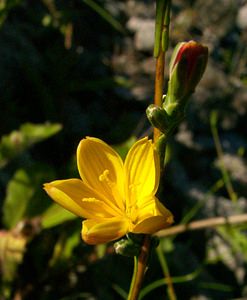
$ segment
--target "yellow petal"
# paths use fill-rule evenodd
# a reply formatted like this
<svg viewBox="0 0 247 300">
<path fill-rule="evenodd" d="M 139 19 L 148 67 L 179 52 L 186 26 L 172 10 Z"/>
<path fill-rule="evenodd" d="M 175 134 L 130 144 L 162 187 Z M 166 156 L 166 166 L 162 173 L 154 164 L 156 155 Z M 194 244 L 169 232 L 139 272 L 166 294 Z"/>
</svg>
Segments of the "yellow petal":
<svg viewBox="0 0 247 300">
<path fill-rule="evenodd" d="M 90 219 L 90 220 L 83 221 L 82 226 L 82 238 L 86 243 L 91 244 L 97 244 L 109 242 L 120 238 L 125 235 L 128 231 L 129 227 L 129 223 L 127 219 L 114 217 L 116 218 L 103 219 L 95 220 Z"/>
<path fill-rule="evenodd" d="M 128 154 L 126 158 L 124 166 L 127 179 L 127 189 L 126 194 L 129 195 L 128 200 L 128 205 L 141 204 L 137 203 L 148 197 L 155 194 L 157 190 L 159 182 L 160 171 L 159 158 L 157 153 L 151 140 L 146 137 L 138 141 L 133 145 Z"/>
<path fill-rule="evenodd" d="M 122 212 L 115 209 L 115 207 L 110 207 L 106 202 L 105 204 L 104 200 L 99 200 L 95 198 L 84 198 L 82 201 L 81 205 L 83 208 L 87 213 L 86 219 L 87 218 L 108 218 L 118 216 L 122 216 Z"/>
<path fill-rule="evenodd" d="M 167 227 L 172 224 L 173 220 L 172 216 L 165 218 L 162 216 L 155 216 L 148 218 L 137 224 L 134 228 L 132 232 L 135 233 L 152 234 L 158 231 Z"/>
<path fill-rule="evenodd" d="M 122 160 L 118 154 L 109 146 L 101 140 L 96 138 L 88 137 L 85 139 L 81 140 L 77 150 L 77 162 L 80 175 L 84 182 L 88 184 L 91 188 L 95 190 L 104 197 L 105 201 L 113 203 L 122 210 L 124 210 L 124 205 L 123 201 L 124 197 L 123 192 L 124 187 L 123 168 L 123 164 Z"/>
<path fill-rule="evenodd" d="M 67 180 L 59 180 L 44 184 L 44 188 L 50 197 L 55 201 L 66 209 L 77 215 L 81 217 L 87 218 L 106 217 L 111 217 L 116 215 L 118 213 L 109 207 L 102 201 L 96 198 L 97 194 L 84 184 L 81 180 L 77 179 L 69 179 Z"/>
<path fill-rule="evenodd" d="M 143 199 L 142 203 L 138 208 L 138 221 L 141 221 L 152 216 L 162 216 L 166 218 L 167 218 L 171 215 L 172 215 L 170 211 L 154 196 L 154 197 Z"/>
<path fill-rule="evenodd" d="M 134 228 L 132 232 L 138 233 L 142 233 L 151 234 L 167 227 L 173 223 L 173 216 L 169 210 L 156 198 L 153 198 L 148 201 L 147 200 L 145 205 L 139 208 L 138 212 L 137 223 Z"/>
</svg>

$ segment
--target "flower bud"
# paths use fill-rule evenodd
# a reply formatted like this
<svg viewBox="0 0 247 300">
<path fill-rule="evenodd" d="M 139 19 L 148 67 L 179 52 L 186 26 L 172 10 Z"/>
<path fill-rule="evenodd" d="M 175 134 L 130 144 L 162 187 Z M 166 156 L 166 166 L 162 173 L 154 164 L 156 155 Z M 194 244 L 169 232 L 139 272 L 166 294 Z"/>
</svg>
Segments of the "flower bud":
<svg viewBox="0 0 247 300">
<path fill-rule="evenodd" d="M 169 104 L 176 102 L 185 102 L 188 98 L 194 91 L 197 85 L 201 79 L 206 67 L 208 58 L 208 48 L 194 41 L 187 42 L 183 42 L 178 44 L 175 49 L 172 56 L 170 66 L 170 76 L 166 101 L 165 107 Z"/>
<path fill-rule="evenodd" d="M 114 243 L 115 252 L 118 254 L 129 257 L 133 257 L 138 255 L 140 251 L 140 247 L 141 247 L 139 243 L 135 243 L 133 240 L 124 238 L 124 239 L 119 240 L 119 241 Z"/>
<path fill-rule="evenodd" d="M 160 107 L 153 104 L 152 104 L 147 107 L 146 112 L 148 118 L 150 122 L 154 127 L 158 128 L 161 132 L 165 132 L 167 129 L 169 125 L 169 122 L 167 114 L 165 110 Z"/>
</svg>

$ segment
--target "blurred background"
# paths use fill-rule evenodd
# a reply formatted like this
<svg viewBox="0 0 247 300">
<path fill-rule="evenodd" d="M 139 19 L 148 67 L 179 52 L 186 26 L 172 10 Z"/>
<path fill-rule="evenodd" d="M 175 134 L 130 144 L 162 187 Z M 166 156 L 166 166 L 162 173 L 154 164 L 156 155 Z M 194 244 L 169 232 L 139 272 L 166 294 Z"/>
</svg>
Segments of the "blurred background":
<svg viewBox="0 0 247 300">
<path fill-rule="evenodd" d="M 93 247 L 85 244 L 80 240 L 81 221 L 52 202 L 42 189 L 42 184 L 51 180 L 79 177 L 76 166 L 75 155 L 77 144 L 84 136 L 94 136 L 102 139 L 115 147 L 123 157 L 130 146 L 137 138 L 153 134 L 145 115 L 145 109 L 153 101 L 155 62 L 152 55 L 154 35 L 155 1 L 71 0 L 0 0 L 0 110 L 2 114 L 0 124 L 0 202 L 1 206 L 0 237 L 0 299 L 74 300 L 78 299 L 97 300 L 126 299 L 132 272 L 132 259 L 115 255 L 112 244 Z M 172 0 L 170 46 L 167 56 L 167 68 L 172 49 L 179 42 L 193 39 L 209 46 L 210 56 L 207 70 L 188 106 L 187 117 L 182 123 L 169 143 L 166 169 L 162 183 L 164 187 L 161 200 L 175 215 L 175 224 L 220 216 L 239 215 L 247 212 L 246 116 L 247 110 L 247 0 Z M 247 299 L 247 240 L 246 223 L 235 226 L 231 225 L 180 234 L 161 239 L 158 254 L 154 252 L 150 261 L 151 266 L 147 272 L 141 299 L 167 299 L 161 262 L 165 259 L 174 280 L 175 291 L 179 300 L 236 299 Z"/>
</svg>

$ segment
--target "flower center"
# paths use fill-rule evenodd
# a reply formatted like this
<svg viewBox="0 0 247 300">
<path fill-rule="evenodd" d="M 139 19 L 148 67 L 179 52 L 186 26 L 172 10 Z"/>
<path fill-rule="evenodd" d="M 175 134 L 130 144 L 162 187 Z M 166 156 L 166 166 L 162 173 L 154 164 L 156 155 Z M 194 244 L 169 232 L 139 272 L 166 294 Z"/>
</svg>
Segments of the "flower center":
<svg viewBox="0 0 247 300">
<path fill-rule="evenodd" d="M 117 182 L 111 180 L 110 177 L 110 171 L 107 169 L 105 169 L 102 174 L 98 177 L 100 182 L 104 183 L 102 185 L 102 186 L 107 196 L 109 201 L 110 201 L 122 211 L 124 210 L 124 205 L 122 197 L 120 192 L 118 188 Z"/>
<path fill-rule="evenodd" d="M 135 223 L 137 219 L 138 215 L 138 207 L 137 202 L 138 186 L 141 184 L 139 183 L 133 183 L 128 186 L 128 193 L 126 203 L 126 217 L 130 219 L 132 223 Z"/>
</svg>

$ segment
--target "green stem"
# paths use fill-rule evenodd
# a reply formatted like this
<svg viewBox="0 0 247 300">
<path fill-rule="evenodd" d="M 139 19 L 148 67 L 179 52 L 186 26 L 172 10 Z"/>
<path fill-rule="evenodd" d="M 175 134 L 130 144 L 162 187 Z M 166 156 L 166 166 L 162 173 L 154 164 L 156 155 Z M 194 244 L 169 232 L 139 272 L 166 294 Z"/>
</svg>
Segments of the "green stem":
<svg viewBox="0 0 247 300">
<path fill-rule="evenodd" d="M 155 87 L 154 102 L 155 105 L 160 106 L 162 105 L 163 97 L 164 80 L 165 60 L 165 53 L 168 47 L 169 34 L 170 12 L 170 6 L 171 0 L 156 0 L 156 14 L 155 33 L 154 56 L 156 59 Z M 160 135 L 158 128 L 154 128 L 154 141 L 156 142 Z"/>
<path fill-rule="evenodd" d="M 159 245 L 158 248 L 156 250 L 160 263 L 167 285 L 167 290 L 168 296 L 170 300 L 174 300 L 178 299 L 176 297 L 175 291 L 173 286 L 172 277 L 171 279 L 169 268 L 166 259 L 165 255 L 162 251 L 161 247 Z"/>
<path fill-rule="evenodd" d="M 164 79 L 165 61 L 165 54 L 168 48 L 169 36 L 170 12 L 171 0 L 156 0 L 156 17 L 155 40 L 154 55 L 156 58 L 156 66 L 155 89 L 154 104 L 158 106 L 162 106 L 163 96 Z M 160 135 L 159 129 L 154 128 L 154 140 L 160 157 L 161 173 L 163 173 L 164 167 L 166 148 L 167 140 L 169 136 L 164 134 Z M 168 266 L 166 262 L 165 257 L 162 252 L 159 246 L 158 248 L 158 254 L 160 261 L 168 287 L 168 295 L 170 300 L 176 300 L 176 296 L 170 276 Z"/>
<path fill-rule="evenodd" d="M 169 33 L 170 11 L 170 6 L 171 0 L 156 0 L 156 15 L 155 34 L 154 55 L 156 58 L 156 64 L 155 87 L 154 104 L 161 107 L 162 103 L 164 82 L 165 54 L 168 46 Z M 134 265 L 134 269 L 129 293 L 128 300 L 137 300 L 139 296 L 140 291 L 143 280 L 147 266 L 147 261 L 149 256 L 150 246 L 150 235 L 145 235 L 142 247 L 141 248 L 139 256 L 135 258 Z M 158 150 L 160 155 L 164 158 L 165 148 L 165 143 L 164 139 L 163 139 Z M 154 143 L 158 143 L 159 138 L 160 134 L 159 130 L 154 129 Z"/>
<path fill-rule="evenodd" d="M 137 300 L 139 297 L 139 295 L 147 266 L 148 256 L 149 258 L 150 241 L 150 237 L 149 235 L 145 235 L 142 247 L 139 256 L 134 258 L 134 269 L 133 273 L 132 280 L 128 297 L 128 300 Z"/>
<path fill-rule="evenodd" d="M 135 298 L 133 298 L 134 290 L 133 292 L 136 282 L 137 275 L 138 265 L 138 259 L 136 255 L 134 258 L 134 266 L 132 278 L 130 289 L 129 291 L 128 300 L 131 300 Z"/>
<path fill-rule="evenodd" d="M 211 130 L 216 150 L 219 161 L 220 170 L 222 175 L 223 181 L 224 181 L 227 192 L 232 202 L 236 202 L 238 198 L 237 195 L 234 190 L 233 187 L 230 177 L 225 167 L 223 159 L 224 153 L 221 145 L 217 127 L 217 124 L 218 116 L 216 111 L 212 111 L 210 118 Z"/>
</svg>

